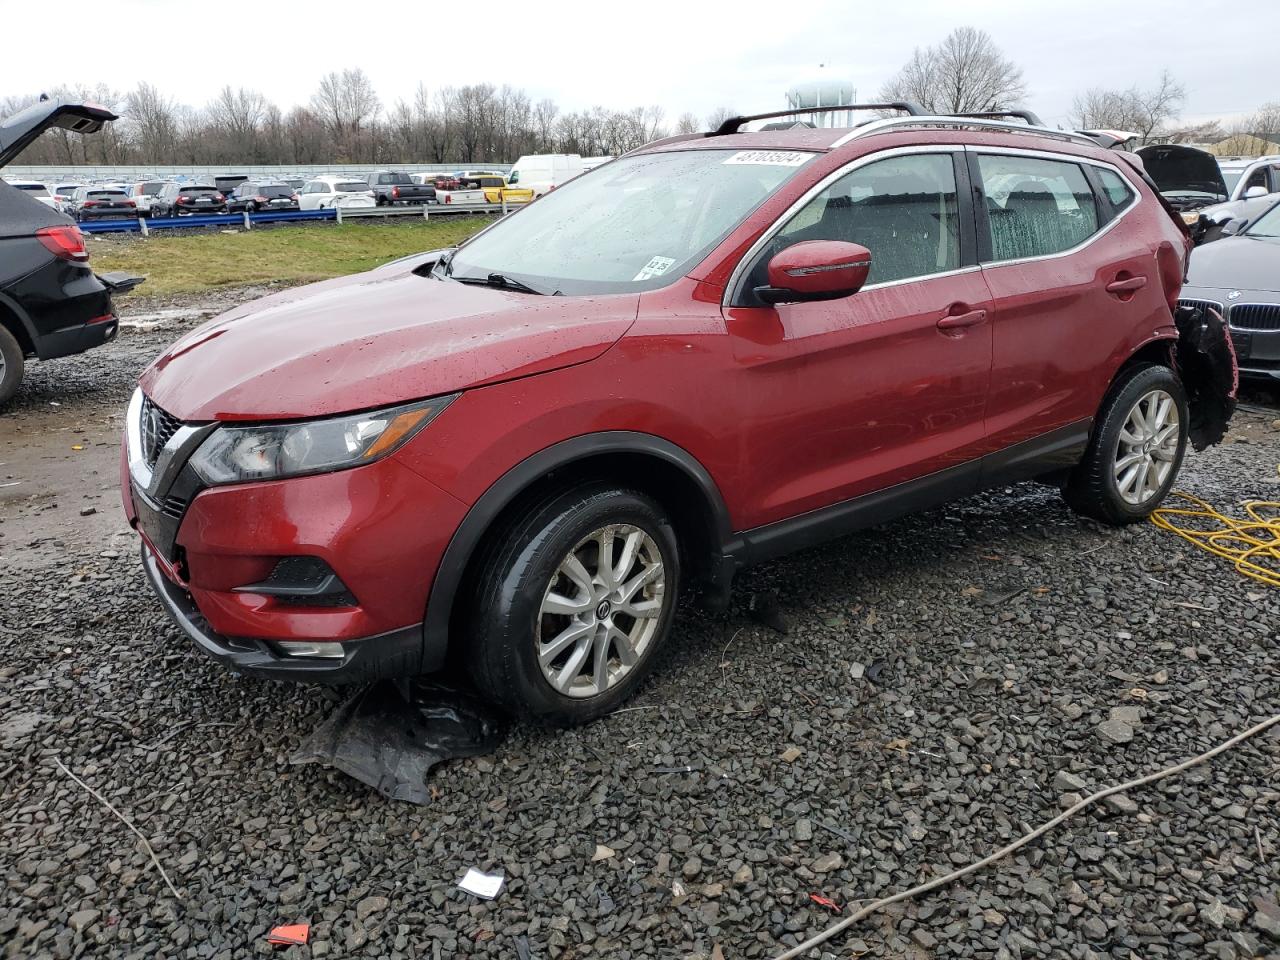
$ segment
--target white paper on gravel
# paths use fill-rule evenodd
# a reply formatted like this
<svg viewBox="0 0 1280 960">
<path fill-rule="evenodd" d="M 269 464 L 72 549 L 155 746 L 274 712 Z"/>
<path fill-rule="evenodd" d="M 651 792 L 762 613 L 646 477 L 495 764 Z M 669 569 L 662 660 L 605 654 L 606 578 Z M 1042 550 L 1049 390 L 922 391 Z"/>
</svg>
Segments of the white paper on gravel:
<svg viewBox="0 0 1280 960">
<path fill-rule="evenodd" d="M 470 867 L 458 887 L 483 899 L 492 900 L 497 896 L 504 882 L 504 876 L 500 874 L 486 874 Z"/>
</svg>

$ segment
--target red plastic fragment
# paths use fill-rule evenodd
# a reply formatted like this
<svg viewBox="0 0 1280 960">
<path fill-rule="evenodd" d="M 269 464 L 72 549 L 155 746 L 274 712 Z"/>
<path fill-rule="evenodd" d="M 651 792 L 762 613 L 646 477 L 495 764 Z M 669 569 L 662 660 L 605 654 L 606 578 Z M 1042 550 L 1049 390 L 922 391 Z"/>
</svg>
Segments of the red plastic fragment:
<svg viewBox="0 0 1280 960">
<path fill-rule="evenodd" d="M 308 943 L 309 935 L 309 924 L 282 925 L 273 928 L 268 935 L 267 939 L 269 943 L 279 946 L 304 945 Z"/>
<path fill-rule="evenodd" d="M 842 912 L 842 908 L 832 900 L 826 897 L 816 893 L 810 893 L 810 900 L 836 914 Z"/>
</svg>

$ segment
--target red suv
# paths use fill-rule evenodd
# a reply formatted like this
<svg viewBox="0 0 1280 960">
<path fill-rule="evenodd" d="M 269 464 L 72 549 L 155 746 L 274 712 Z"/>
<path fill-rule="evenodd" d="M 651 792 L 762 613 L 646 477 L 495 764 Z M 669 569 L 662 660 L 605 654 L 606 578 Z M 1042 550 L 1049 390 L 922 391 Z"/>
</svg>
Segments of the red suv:
<svg viewBox="0 0 1280 960">
<path fill-rule="evenodd" d="M 639 684 L 670 632 L 678 597 L 693 586 L 722 601 L 738 568 L 995 485 L 1034 477 L 1057 483 L 1077 511 L 1116 525 L 1145 518 L 1172 487 L 1190 426 L 1184 387 L 1173 367 L 1174 313 L 1190 241 L 1144 179 L 1140 165 L 1081 136 L 992 120 L 906 116 L 846 129 L 800 128 L 751 134 L 733 120 L 716 132 L 659 141 L 581 176 L 453 249 L 409 257 L 367 273 L 283 292 L 232 310 L 179 340 L 144 373 L 129 409 L 122 477 L 126 512 L 142 536 L 145 568 L 164 606 L 201 649 L 246 674 L 313 681 L 401 677 L 434 670 L 456 655 L 486 694 L 519 714 L 577 723 L 613 709 Z"/>
</svg>

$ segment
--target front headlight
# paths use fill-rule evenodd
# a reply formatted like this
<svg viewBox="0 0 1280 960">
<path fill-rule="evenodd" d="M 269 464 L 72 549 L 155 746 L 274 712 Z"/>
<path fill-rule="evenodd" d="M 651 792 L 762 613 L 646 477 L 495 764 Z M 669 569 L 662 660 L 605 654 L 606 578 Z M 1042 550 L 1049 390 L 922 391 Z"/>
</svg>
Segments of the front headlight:
<svg viewBox="0 0 1280 960">
<path fill-rule="evenodd" d="M 373 462 L 394 451 L 434 419 L 457 395 L 448 396 L 386 409 L 322 420 L 254 426 L 222 426 L 212 433 L 192 456 L 190 464 L 205 483 L 212 485 L 280 478 L 338 470 Z"/>
</svg>

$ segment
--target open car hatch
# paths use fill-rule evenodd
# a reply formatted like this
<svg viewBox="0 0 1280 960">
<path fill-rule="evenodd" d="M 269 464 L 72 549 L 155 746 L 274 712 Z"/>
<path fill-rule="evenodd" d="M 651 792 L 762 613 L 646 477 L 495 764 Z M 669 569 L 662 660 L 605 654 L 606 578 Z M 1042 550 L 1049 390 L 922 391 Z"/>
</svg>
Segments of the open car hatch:
<svg viewBox="0 0 1280 960">
<path fill-rule="evenodd" d="M 0 168 L 8 164 L 47 129 L 59 127 L 80 133 L 91 133 L 100 130 L 104 123 L 118 119 L 117 115 L 105 107 L 96 104 L 67 102 L 44 99 L 0 122 Z"/>
</svg>

